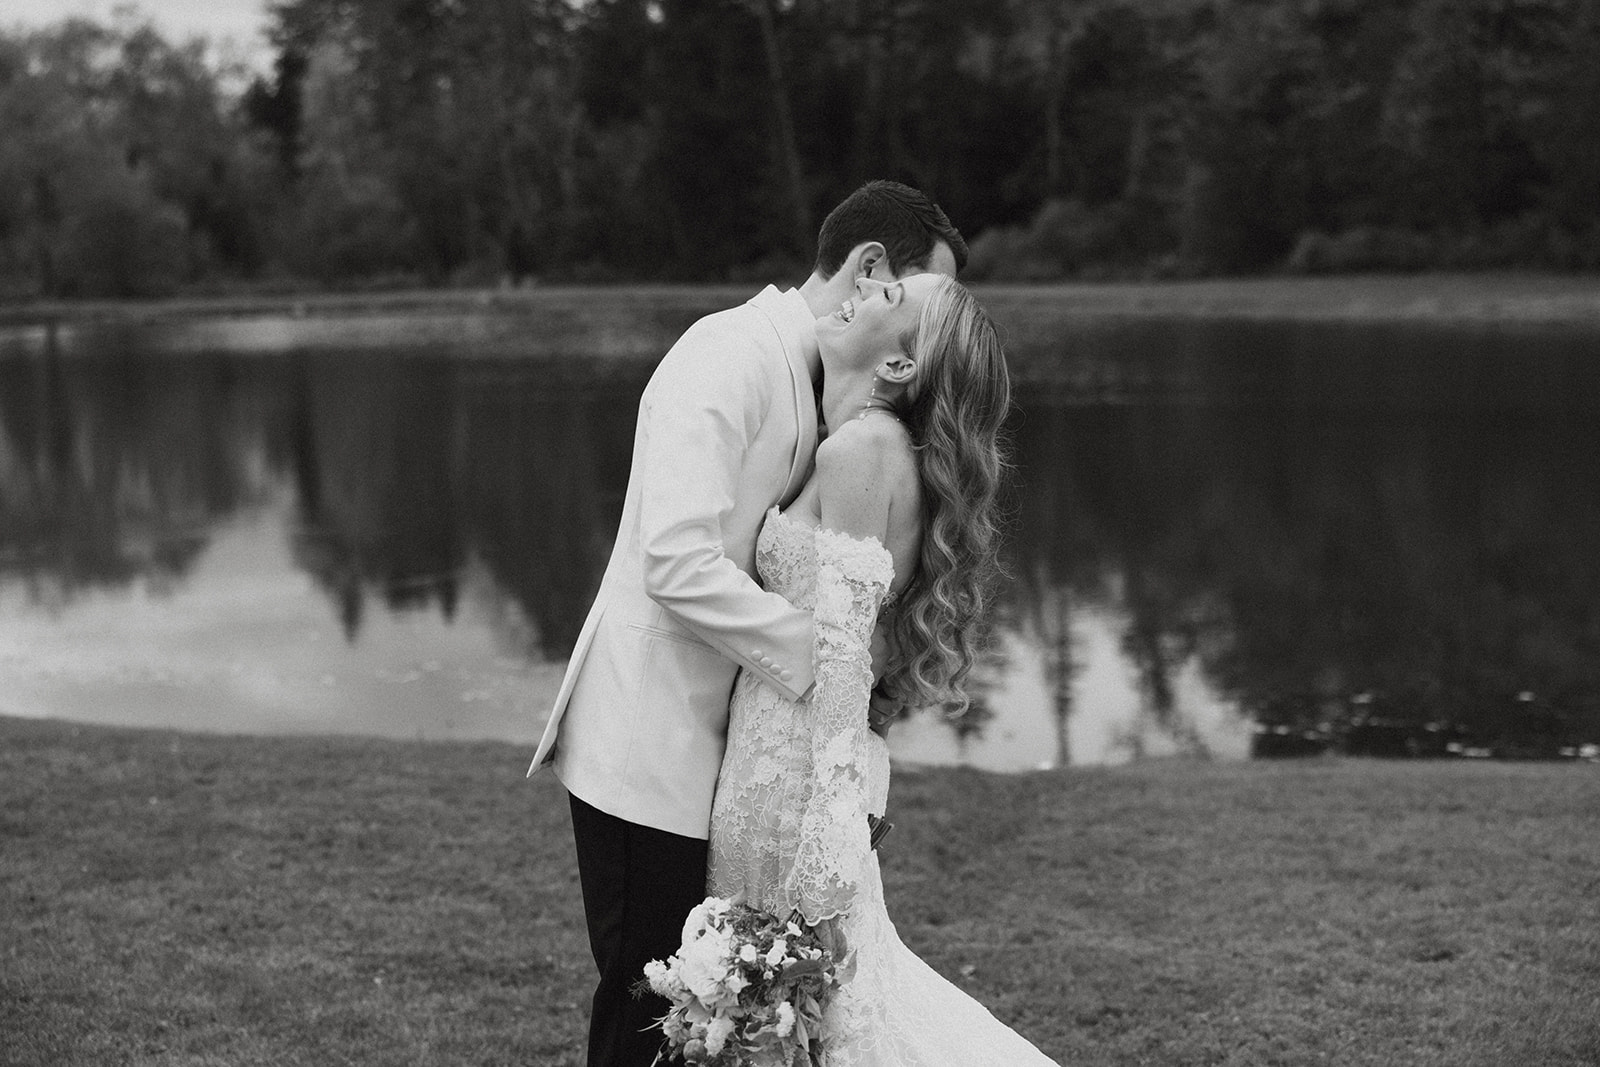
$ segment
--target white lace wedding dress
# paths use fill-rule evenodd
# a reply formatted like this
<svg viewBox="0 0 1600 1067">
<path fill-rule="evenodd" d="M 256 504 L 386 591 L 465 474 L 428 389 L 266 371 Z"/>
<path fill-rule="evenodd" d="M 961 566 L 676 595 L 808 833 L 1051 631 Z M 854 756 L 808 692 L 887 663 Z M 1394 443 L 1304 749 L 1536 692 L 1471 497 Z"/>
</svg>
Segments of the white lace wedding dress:
<svg viewBox="0 0 1600 1067">
<path fill-rule="evenodd" d="M 862 541 L 788 517 L 773 508 L 758 538 L 756 565 L 767 587 L 816 614 L 816 684 L 808 701 L 793 702 L 749 673 L 741 673 L 733 691 L 728 744 L 712 812 L 709 870 L 710 892 L 725 898 L 742 893 L 748 903 L 783 916 L 798 907 L 810 922 L 834 921 L 854 955 L 854 968 L 824 1012 L 825 1067 L 1042 1067 L 1053 1062 L 903 946 L 887 913 L 877 855 L 871 850 L 866 814 L 883 814 L 890 780 L 886 743 L 868 728 L 871 631 L 893 579 L 893 557 L 875 540 Z"/>
</svg>

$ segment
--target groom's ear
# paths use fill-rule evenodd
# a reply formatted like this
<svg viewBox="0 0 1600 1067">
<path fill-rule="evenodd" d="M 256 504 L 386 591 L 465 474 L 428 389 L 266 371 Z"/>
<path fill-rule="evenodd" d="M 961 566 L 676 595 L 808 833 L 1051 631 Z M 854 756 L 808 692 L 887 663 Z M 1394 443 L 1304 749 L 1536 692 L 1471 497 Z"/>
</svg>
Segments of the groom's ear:
<svg viewBox="0 0 1600 1067">
<path fill-rule="evenodd" d="M 880 281 L 890 281 L 894 280 L 890 267 L 885 246 L 873 240 L 856 246 L 852 251 L 848 262 L 851 268 L 851 282 L 863 277 L 873 278 Z"/>
</svg>

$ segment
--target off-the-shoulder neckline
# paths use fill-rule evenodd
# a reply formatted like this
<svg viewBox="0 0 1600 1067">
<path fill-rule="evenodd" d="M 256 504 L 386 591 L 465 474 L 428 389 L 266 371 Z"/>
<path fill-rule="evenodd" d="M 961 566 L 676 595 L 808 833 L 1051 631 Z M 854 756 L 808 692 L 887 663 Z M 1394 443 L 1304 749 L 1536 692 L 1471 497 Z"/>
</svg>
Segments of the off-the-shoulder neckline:
<svg viewBox="0 0 1600 1067">
<path fill-rule="evenodd" d="M 865 545 L 869 544 L 892 556 L 881 539 L 871 534 L 860 537 L 838 531 L 791 516 L 775 504 L 769 508 L 768 515 L 778 517 L 793 525 L 809 531 Z"/>
</svg>

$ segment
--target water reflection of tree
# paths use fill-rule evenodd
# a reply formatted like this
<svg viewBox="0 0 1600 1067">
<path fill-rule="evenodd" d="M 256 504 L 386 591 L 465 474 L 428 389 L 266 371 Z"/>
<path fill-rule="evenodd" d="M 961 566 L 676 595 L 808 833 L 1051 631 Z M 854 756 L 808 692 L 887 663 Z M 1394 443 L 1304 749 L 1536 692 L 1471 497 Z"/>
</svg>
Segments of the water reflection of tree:
<svg viewBox="0 0 1600 1067">
<path fill-rule="evenodd" d="M 527 363 L 454 362 L 424 355 L 333 353 L 239 359 L 164 356 L 135 350 L 66 358 L 49 346 L 39 355 L 0 359 L 0 567 L 20 575 L 39 597 L 69 597 L 78 589 L 141 580 L 158 586 L 179 578 L 207 546 L 213 527 L 244 505 L 264 501 L 286 484 L 293 488 L 297 518 L 291 540 L 294 556 L 328 594 L 348 635 L 356 636 L 373 596 L 392 609 L 435 607 L 453 616 L 467 560 L 477 557 L 538 630 L 534 655 L 557 660 L 569 652 L 608 553 L 625 489 L 634 413 L 645 367 L 600 372 Z"/>
<path fill-rule="evenodd" d="M 1075 674 L 1071 622 L 1080 607 L 1111 607 L 1126 618 L 1121 647 L 1140 679 L 1144 713 L 1150 723 L 1192 750 L 1200 750 L 1201 739 L 1181 714 L 1174 692 L 1175 672 L 1195 653 L 1206 630 L 1217 625 L 1204 538 L 1191 522 L 1173 522 L 1175 516 L 1197 514 L 1209 467 L 1195 409 L 1113 408 L 1053 403 L 1028 407 L 1018 429 L 1022 505 L 1014 550 L 1020 572 L 1033 579 L 1012 585 L 1024 631 L 1040 643 L 1055 704 L 1060 759 L 1069 756 L 1067 721 L 1073 711 L 1072 680 Z M 1144 730 L 1135 728 L 1127 739 L 1137 749 L 1143 742 Z"/>
<path fill-rule="evenodd" d="M 259 393 L 225 366 L 199 361 L 62 357 L 51 333 L 40 354 L 0 359 L 0 566 L 7 558 L 36 597 L 69 598 L 84 587 L 123 584 L 139 578 L 157 587 L 180 578 L 205 548 L 211 523 L 254 497 L 262 488 L 252 473 L 262 442 L 240 430 L 239 409 L 260 401 Z"/>
<path fill-rule="evenodd" d="M 536 364 L 407 359 L 343 356 L 301 360 L 291 438 L 303 523 L 296 537 L 296 557 L 334 597 L 348 636 L 356 637 L 369 593 L 376 592 L 391 609 L 437 603 L 447 617 L 453 613 L 461 572 L 470 556 L 482 560 L 498 588 L 512 597 L 535 626 L 538 647 L 522 651 L 552 660 L 569 654 L 609 551 L 622 503 L 638 388 L 630 376 L 550 374 Z"/>
<path fill-rule="evenodd" d="M 375 591 L 392 610 L 437 603 L 447 619 L 453 615 L 465 553 L 460 536 L 456 488 L 451 463 L 456 452 L 451 414 L 452 389 L 448 363 L 388 357 L 401 366 L 378 366 L 372 358 L 345 356 L 335 359 L 300 358 L 297 362 L 292 419 L 300 519 L 294 538 L 295 559 L 334 596 L 346 635 L 354 640 L 362 621 L 369 589 Z"/>
<path fill-rule="evenodd" d="M 462 389 L 457 410 L 463 444 L 462 503 L 470 537 L 501 585 L 514 594 L 538 627 L 541 654 L 557 661 L 569 655 L 609 554 L 620 515 L 628 475 L 634 415 L 642 382 L 636 375 L 613 381 L 603 376 L 551 390 L 546 377 L 503 365 L 476 368 Z"/>
<path fill-rule="evenodd" d="M 1600 430 L 1578 411 L 1332 409 L 1306 404 L 1251 407 L 1031 408 L 1023 429 L 1024 505 L 1016 547 L 1023 572 L 1039 580 L 1014 586 L 1025 627 L 1039 637 L 1058 673 L 1071 660 L 1067 625 L 1073 604 L 1110 603 L 1128 617 L 1122 649 L 1138 673 L 1151 719 L 1185 737 L 1171 686 L 1177 667 L 1194 657 L 1214 685 L 1262 719 L 1311 725 L 1375 707 L 1417 722 L 1440 718 L 1488 731 L 1504 728 L 1510 710 L 1544 717 L 1538 729 L 1570 737 L 1581 721 L 1592 734 L 1600 720 L 1600 565 L 1590 549 L 1600 532 Z M 1363 709 L 1348 703 L 1357 694 L 1368 695 Z"/>
<path fill-rule="evenodd" d="M 1121 649 L 1140 680 L 1146 722 L 1194 748 L 1201 744 L 1175 689 L 1179 669 L 1196 663 L 1211 684 L 1263 720 L 1302 726 L 1349 720 L 1357 713 L 1453 722 L 1536 747 L 1600 729 L 1600 452 L 1600 423 L 1561 395 L 1519 384 L 1514 408 L 1457 383 L 1448 409 L 1306 396 L 1285 375 L 1278 400 L 1245 406 L 1076 404 L 1033 390 L 1017 424 L 1018 494 L 1000 627 L 1040 646 L 1056 707 L 1058 760 L 1066 763 L 1076 661 L 1072 619 L 1089 609 L 1124 618 Z M 355 354 L 252 359 L 61 355 L 51 351 L 0 360 L 0 569 L 26 577 L 38 596 L 67 596 L 88 585 L 177 580 L 194 563 L 216 522 L 293 484 L 299 504 L 294 549 L 354 634 L 372 596 L 391 606 L 455 610 L 463 571 L 476 559 L 534 625 L 528 654 L 558 660 L 569 652 L 611 545 L 626 480 L 638 392 L 646 369 Z M 993 712 L 994 691 L 978 689 L 978 713 Z"/>
<path fill-rule="evenodd" d="M 1590 465 L 1600 453 L 1593 426 L 1556 411 L 1518 414 L 1490 411 L 1460 413 L 1366 412 L 1358 417 L 1302 413 L 1300 430 L 1318 442 L 1285 448 L 1261 473 L 1283 481 L 1283 502 L 1276 512 L 1258 512 L 1244 533 L 1264 548 L 1264 566 L 1234 567 L 1235 603 L 1260 606 L 1259 620 L 1240 620 L 1232 648 L 1211 665 L 1234 689 L 1259 705 L 1310 689 L 1324 709 L 1343 694 L 1376 694 L 1389 714 L 1415 720 L 1444 719 L 1478 725 L 1503 716 L 1505 700 L 1523 690 L 1559 694 L 1575 708 L 1595 704 L 1597 673 L 1597 574 L 1592 555 L 1581 548 L 1600 533 L 1592 469 L 1581 475 L 1568 464 Z"/>
<path fill-rule="evenodd" d="M 1104 595 L 1094 510 L 1082 505 L 1084 465 L 1073 462 L 1076 446 L 1081 445 L 1074 432 L 1076 411 L 1059 404 L 1028 408 L 1017 421 L 1014 450 L 1020 466 L 1016 477 L 1016 520 L 1009 550 L 1013 580 L 1004 586 L 1019 630 L 1040 645 L 1051 692 L 1056 740 L 1055 766 L 1069 766 L 1071 757 L 1068 724 L 1073 708 L 1072 683 L 1077 672 L 1071 625 L 1076 596 L 1094 599 Z"/>
</svg>

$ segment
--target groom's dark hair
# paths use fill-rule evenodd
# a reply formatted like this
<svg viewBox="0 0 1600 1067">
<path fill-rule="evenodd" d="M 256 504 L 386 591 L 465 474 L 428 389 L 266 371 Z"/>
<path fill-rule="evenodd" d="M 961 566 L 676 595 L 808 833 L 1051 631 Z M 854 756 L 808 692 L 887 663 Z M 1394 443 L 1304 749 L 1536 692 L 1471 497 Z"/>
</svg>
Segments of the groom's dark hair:
<svg viewBox="0 0 1600 1067">
<path fill-rule="evenodd" d="M 875 180 L 860 187 L 830 212 L 820 229 L 815 269 L 823 278 L 830 278 L 840 269 L 851 250 L 863 242 L 874 241 L 884 244 L 890 269 L 898 276 L 908 267 L 927 266 L 937 240 L 949 244 L 959 271 L 969 258 L 967 244 L 941 208 L 923 192 L 893 181 Z"/>
</svg>

